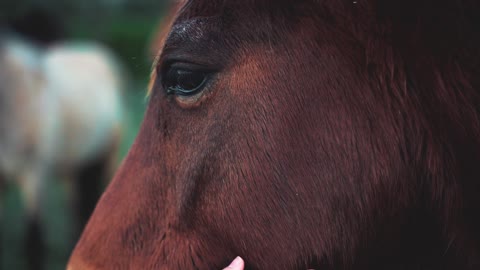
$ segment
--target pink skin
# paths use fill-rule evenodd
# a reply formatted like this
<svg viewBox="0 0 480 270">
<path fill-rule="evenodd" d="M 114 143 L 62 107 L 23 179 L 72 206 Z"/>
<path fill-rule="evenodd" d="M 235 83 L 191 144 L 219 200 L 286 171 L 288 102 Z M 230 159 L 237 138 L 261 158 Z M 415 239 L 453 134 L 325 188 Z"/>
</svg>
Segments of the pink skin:
<svg viewBox="0 0 480 270">
<path fill-rule="evenodd" d="M 236 257 L 233 262 L 227 267 L 222 270 L 243 270 L 244 268 L 244 262 L 242 258 L 240 257 Z"/>
</svg>

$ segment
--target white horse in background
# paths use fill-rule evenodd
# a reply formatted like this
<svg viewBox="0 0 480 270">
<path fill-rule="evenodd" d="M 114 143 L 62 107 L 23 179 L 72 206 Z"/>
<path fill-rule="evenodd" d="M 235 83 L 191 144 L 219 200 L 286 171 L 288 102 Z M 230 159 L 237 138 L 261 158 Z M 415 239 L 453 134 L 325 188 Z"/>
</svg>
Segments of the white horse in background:
<svg viewBox="0 0 480 270">
<path fill-rule="evenodd" d="M 29 224 L 26 247 L 32 249 L 32 265 L 42 264 L 41 221 L 45 211 L 43 202 L 46 191 L 53 180 L 65 179 L 68 183 L 70 196 L 77 221 L 77 234 L 82 229 L 95 205 L 105 183 L 110 177 L 117 157 L 122 121 L 122 91 L 124 80 L 116 61 L 109 51 L 97 44 L 89 43 L 64 43 L 45 48 L 39 48 L 27 41 L 9 36 L 0 41 L 0 200 L 3 192 L 1 186 L 19 184 Z"/>
</svg>

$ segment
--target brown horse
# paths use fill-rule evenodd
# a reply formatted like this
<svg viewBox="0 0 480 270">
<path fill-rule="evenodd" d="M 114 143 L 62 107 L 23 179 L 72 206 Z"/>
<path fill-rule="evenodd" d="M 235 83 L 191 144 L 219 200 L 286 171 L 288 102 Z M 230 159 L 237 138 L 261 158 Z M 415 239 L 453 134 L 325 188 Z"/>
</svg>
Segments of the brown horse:
<svg viewBox="0 0 480 270">
<path fill-rule="evenodd" d="M 237 255 L 244 257 L 247 269 L 480 269 L 480 18 L 480 2 L 472 0 L 391 0 L 325 1 L 313 0 L 190 0 L 178 12 L 155 67 L 149 104 L 141 131 L 127 158 L 100 201 L 71 257 L 68 269 L 220 269 Z"/>
</svg>

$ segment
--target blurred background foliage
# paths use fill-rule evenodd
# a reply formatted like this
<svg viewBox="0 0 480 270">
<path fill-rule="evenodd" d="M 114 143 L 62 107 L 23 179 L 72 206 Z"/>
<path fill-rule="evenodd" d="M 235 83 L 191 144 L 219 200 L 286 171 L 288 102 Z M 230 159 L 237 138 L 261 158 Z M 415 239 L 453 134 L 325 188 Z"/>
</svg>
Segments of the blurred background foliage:
<svg viewBox="0 0 480 270">
<path fill-rule="evenodd" d="M 26 15 L 34 9 L 41 9 L 46 10 L 55 16 L 63 23 L 67 38 L 72 39 L 82 39 L 95 40 L 105 44 L 116 52 L 137 78 L 145 75 L 149 71 L 151 62 L 148 58 L 148 48 L 153 32 L 156 28 L 160 18 L 166 14 L 166 0 L 76 0 L 2 0 L 0 4 L 0 18 L 9 20 L 13 18 L 20 18 Z"/>
<path fill-rule="evenodd" d="M 159 27 L 159 22 L 166 13 L 166 0 L 62 0 L 1 0 L 0 5 L 0 22 L 16 20 L 25 16 L 35 9 L 43 9 L 57 17 L 61 23 L 66 40 L 85 40 L 98 42 L 112 50 L 123 66 L 126 71 L 128 82 L 124 96 L 125 109 L 126 110 L 119 161 L 125 156 L 137 133 L 144 113 L 146 102 L 145 97 L 152 63 L 151 46 L 155 34 Z M 48 195 L 46 199 L 47 217 L 45 221 L 47 225 L 46 235 L 47 247 L 47 269 L 64 269 L 72 248 L 71 233 L 71 214 L 67 205 L 68 199 L 61 184 L 48 187 Z M 18 187 L 12 186 L 2 198 L 4 207 L 0 241 L 0 269 L 26 269 L 26 265 L 22 245 L 25 235 L 25 228 L 22 202 L 20 198 Z"/>
</svg>

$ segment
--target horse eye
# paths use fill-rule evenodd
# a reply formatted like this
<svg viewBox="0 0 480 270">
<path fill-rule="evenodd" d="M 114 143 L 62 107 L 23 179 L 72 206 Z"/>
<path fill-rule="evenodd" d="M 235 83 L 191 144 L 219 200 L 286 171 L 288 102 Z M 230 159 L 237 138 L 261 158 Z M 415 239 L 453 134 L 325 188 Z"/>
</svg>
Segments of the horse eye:
<svg viewBox="0 0 480 270">
<path fill-rule="evenodd" d="M 207 73 L 200 71 L 191 70 L 178 68 L 170 68 L 165 75 L 163 81 L 164 86 L 167 94 L 173 94 L 183 96 L 191 96 L 196 94 L 200 92 L 204 87 L 206 83 L 208 75 Z"/>
</svg>

